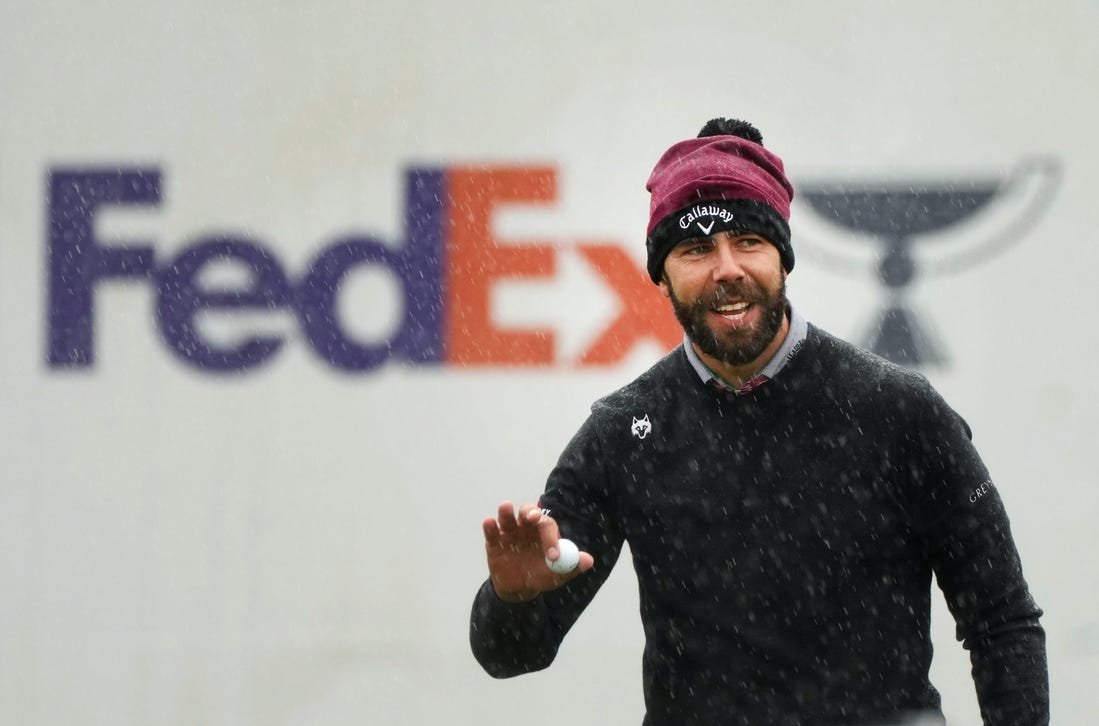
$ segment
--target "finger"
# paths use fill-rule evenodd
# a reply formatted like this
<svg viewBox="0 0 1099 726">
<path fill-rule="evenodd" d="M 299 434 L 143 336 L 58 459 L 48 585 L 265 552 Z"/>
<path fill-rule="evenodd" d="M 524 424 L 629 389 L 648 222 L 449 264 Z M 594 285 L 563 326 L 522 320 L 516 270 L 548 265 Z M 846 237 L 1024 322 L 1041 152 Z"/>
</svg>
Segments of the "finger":
<svg viewBox="0 0 1099 726">
<path fill-rule="evenodd" d="M 520 507 L 518 520 L 521 526 L 534 526 L 536 537 L 544 555 L 553 560 L 558 557 L 557 541 L 559 537 L 559 530 L 555 519 L 543 513 L 540 503 L 525 503 Z"/>
<path fill-rule="evenodd" d="M 497 519 L 500 531 L 504 533 L 514 532 L 517 527 L 514 505 L 509 501 L 504 501 L 498 506 Z"/>
<path fill-rule="evenodd" d="M 525 503 L 520 506 L 517 518 L 520 526 L 527 526 L 535 524 L 542 518 L 542 510 L 538 503 Z"/>
<path fill-rule="evenodd" d="M 567 573 L 559 574 L 555 573 L 553 576 L 554 586 L 557 587 L 567 583 L 582 574 L 592 569 L 594 565 L 594 559 L 592 555 L 586 552 L 581 551 L 579 557 L 580 557 L 578 565 L 574 569 Z"/>
<path fill-rule="evenodd" d="M 559 587 L 567 583 L 593 568 L 594 564 L 594 557 L 589 553 L 581 551 L 579 557 L 579 562 L 576 568 L 567 573 L 558 574 L 554 573 L 552 577 L 553 581 L 554 587 Z"/>
<path fill-rule="evenodd" d="M 559 555 L 559 551 L 557 546 L 560 535 L 558 524 L 554 518 L 545 514 L 536 523 L 536 529 L 541 546 L 545 556 L 551 560 L 556 560 Z"/>
<path fill-rule="evenodd" d="M 486 545 L 490 547 L 498 546 L 500 539 L 500 531 L 495 518 L 488 517 L 483 520 L 482 524 Z"/>
</svg>

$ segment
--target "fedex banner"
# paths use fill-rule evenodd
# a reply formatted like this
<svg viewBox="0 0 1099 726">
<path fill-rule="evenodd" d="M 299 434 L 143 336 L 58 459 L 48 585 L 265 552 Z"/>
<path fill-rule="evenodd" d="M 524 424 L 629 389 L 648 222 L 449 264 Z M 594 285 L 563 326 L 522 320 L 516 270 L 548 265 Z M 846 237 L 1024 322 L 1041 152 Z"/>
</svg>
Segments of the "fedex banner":
<svg viewBox="0 0 1099 726">
<path fill-rule="evenodd" d="M 210 372 L 241 372 L 261 366 L 277 354 L 286 341 L 278 336 L 252 335 L 228 348 L 204 338 L 195 319 L 204 312 L 291 309 L 313 351 L 331 366 L 348 371 L 367 372 L 391 360 L 417 365 L 550 366 L 557 360 L 553 330 L 503 330 L 491 320 L 491 288 L 497 280 L 553 277 L 558 246 L 546 243 L 500 245 L 492 236 L 492 213 L 499 204 L 546 204 L 556 199 L 555 169 L 529 166 L 412 168 L 405 173 L 406 240 L 399 247 L 368 235 L 340 237 L 319 250 L 302 279 L 291 281 L 276 254 L 261 241 L 238 235 L 210 236 L 195 240 L 174 258 L 162 261 L 153 245 L 138 242 L 108 244 L 95 238 L 96 214 L 106 207 L 155 207 L 162 203 L 163 169 L 121 166 L 109 169 L 54 168 L 49 181 L 49 245 L 48 364 L 54 368 L 87 368 L 95 362 L 95 301 L 97 288 L 115 279 L 139 279 L 156 289 L 156 327 L 168 350 L 189 365 Z M 665 301 L 619 244 L 577 240 L 575 247 L 618 298 L 622 312 L 575 361 L 580 367 L 618 363 L 639 341 L 651 339 L 670 349 L 683 335 Z M 382 267 L 397 280 L 403 293 L 404 320 L 390 339 L 370 341 L 354 340 L 340 325 L 335 308 L 343 280 L 361 266 Z M 210 289 L 200 284 L 204 268 L 229 261 L 250 271 L 250 283 L 245 287 Z"/>
</svg>

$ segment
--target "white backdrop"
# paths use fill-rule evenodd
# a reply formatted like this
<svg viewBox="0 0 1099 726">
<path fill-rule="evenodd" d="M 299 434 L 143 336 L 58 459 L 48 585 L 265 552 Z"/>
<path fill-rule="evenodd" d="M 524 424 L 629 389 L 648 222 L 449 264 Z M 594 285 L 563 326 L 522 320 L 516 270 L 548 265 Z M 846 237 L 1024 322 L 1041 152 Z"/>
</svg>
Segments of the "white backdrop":
<svg viewBox="0 0 1099 726">
<path fill-rule="evenodd" d="M 1031 587 L 1047 614 L 1055 724 L 1092 724 L 1099 671 L 1095 521 L 1099 507 L 1092 460 L 1098 426 L 1096 246 L 1097 6 L 1089 0 L 1044 2 L 790 2 L 777 9 L 740 2 L 671 3 L 267 3 L 7 3 L 0 16 L 0 329 L 5 353 L 0 359 L 0 723 L 37 725 L 305 724 L 640 723 L 640 633 L 634 578 L 625 557 L 548 672 L 497 682 L 480 672 L 467 647 L 467 609 L 485 573 L 479 523 L 501 499 L 531 500 L 592 401 L 643 370 L 662 351 L 644 343 L 612 367 L 575 367 L 571 362 L 617 314 L 617 298 L 577 255 L 573 239 L 620 243 L 640 266 L 647 205 L 644 180 L 662 150 L 720 114 L 752 120 L 795 180 L 1000 177 L 1034 154 L 1058 160 L 1062 182 L 1045 214 L 1007 250 L 961 274 L 918 278 L 909 300 L 933 326 L 950 362 L 924 371 L 969 422 L 1008 508 Z M 258 328 L 287 341 L 266 364 L 235 374 L 214 374 L 183 363 L 157 331 L 154 287 L 146 280 L 103 280 L 95 288 L 93 365 L 65 369 L 47 363 L 49 174 L 61 168 L 147 167 L 162 174 L 159 204 L 104 210 L 94 227 L 101 246 L 149 246 L 160 265 L 208 234 L 242 234 L 267 248 L 292 280 L 299 280 L 320 251 L 350 232 L 404 240 L 404 175 L 411 166 L 543 165 L 556 169 L 556 199 L 502 210 L 493 220 L 498 238 L 554 244 L 558 268 L 544 279 L 501 281 L 491 289 L 491 314 L 499 327 L 553 329 L 556 363 L 546 368 L 388 365 L 358 374 L 337 370 L 313 353 L 290 312 L 212 313 L 203 334 L 229 343 Z M 800 204 L 793 223 L 798 262 L 789 291 L 809 319 L 842 336 L 858 338 L 883 300 L 874 275 L 848 276 L 822 264 L 812 251 L 866 248 L 827 236 Z M 338 306 L 346 333 L 362 341 L 384 340 L 402 320 L 400 285 L 381 268 L 349 273 Z M 937 600 L 935 680 L 952 724 L 979 723 L 965 654 Z"/>
</svg>

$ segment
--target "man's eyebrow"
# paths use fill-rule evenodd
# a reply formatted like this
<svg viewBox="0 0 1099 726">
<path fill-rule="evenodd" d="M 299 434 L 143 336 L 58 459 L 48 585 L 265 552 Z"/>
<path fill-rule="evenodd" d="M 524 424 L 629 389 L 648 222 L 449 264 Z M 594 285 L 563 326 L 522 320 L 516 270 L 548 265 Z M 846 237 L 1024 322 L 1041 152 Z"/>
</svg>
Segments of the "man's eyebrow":
<svg viewBox="0 0 1099 726">
<path fill-rule="evenodd" d="M 708 244 L 712 241 L 707 237 L 688 237 L 676 243 L 676 247 L 698 244 Z"/>
</svg>

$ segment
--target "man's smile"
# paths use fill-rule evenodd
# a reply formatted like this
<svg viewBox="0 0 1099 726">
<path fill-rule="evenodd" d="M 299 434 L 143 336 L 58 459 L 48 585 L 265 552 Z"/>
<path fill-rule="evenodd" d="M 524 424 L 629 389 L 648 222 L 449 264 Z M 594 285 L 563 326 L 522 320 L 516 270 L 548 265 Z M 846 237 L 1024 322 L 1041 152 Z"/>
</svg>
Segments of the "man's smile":
<svg viewBox="0 0 1099 726">
<path fill-rule="evenodd" d="M 729 323 L 740 323 L 744 321 L 748 314 L 752 304 L 746 301 L 741 301 L 737 302 L 722 304 L 712 309 L 711 311 Z"/>
</svg>

